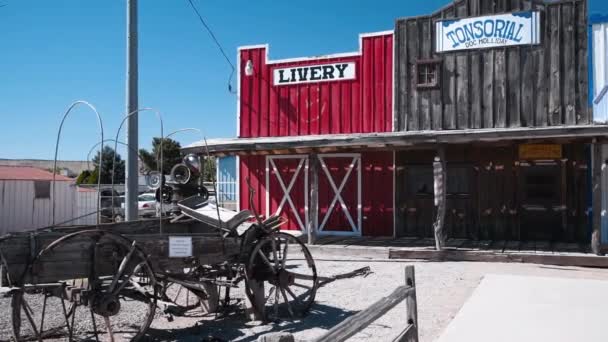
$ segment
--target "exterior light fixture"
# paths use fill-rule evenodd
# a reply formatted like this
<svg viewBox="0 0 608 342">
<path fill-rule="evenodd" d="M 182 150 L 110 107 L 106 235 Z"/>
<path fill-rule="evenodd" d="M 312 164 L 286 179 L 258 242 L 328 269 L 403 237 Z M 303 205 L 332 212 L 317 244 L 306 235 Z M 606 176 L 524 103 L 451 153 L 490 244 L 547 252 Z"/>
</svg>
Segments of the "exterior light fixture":
<svg viewBox="0 0 608 342">
<path fill-rule="evenodd" d="M 252 76 L 253 74 L 253 65 L 251 60 L 248 60 L 245 67 L 245 75 L 248 76 Z"/>
</svg>

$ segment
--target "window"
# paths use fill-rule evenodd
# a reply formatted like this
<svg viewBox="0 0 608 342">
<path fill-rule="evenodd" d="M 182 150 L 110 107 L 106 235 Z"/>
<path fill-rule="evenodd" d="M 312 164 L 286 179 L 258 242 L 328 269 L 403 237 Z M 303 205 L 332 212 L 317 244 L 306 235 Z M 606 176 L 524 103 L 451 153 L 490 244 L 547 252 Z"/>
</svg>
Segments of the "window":
<svg viewBox="0 0 608 342">
<path fill-rule="evenodd" d="M 35 198 L 38 199 L 49 199 L 50 197 L 50 188 L 51 182 L 49 181 L 34 181 L 34 186 Z"/>
<path fill-rule="evenodd" d="M 416 84 L 417 88 L 422 89 L 428 89 L 435 88 L 439 87 L 440 76 L 440 72 L 441 60 L 420 60 L 416 62 Z"/>
</svg>

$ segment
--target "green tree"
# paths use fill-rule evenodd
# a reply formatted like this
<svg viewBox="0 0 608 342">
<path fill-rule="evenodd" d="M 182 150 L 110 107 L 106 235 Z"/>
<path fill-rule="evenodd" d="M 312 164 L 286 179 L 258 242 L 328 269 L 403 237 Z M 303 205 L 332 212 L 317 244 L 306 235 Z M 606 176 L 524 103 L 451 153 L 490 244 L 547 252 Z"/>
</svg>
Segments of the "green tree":
<svg viewBox="0 0 608 342">
<path fill-rule="evenodd" d="M 180 151 L 181 147 L 180 143 L 170 138 L 165 138 L 163 141 L 163 173 L 168 174 L 173 166 L 181 162 L 182 158 Z M 157 156 L 160 157 L 160 148 L 161 138 L 155 137 L 152 142 L 152 150 L 151 152 L 145 149 L 140 149 L 139 153 L 142 160 L 148 170 L 158 170 Z"/>
<path fill-rule="evenodd" d="M 97 183 L 97 177 L 101 174 L 101 184 L 108 184 L 112 183 L 113 158 L 114 154 L 114 150 L 109 146 L 104 146 L 101 156 L 101 173 L 99 171 L 100 159 L 100 155 L 99 151 L 93 159 L 93 163 L 95 167 L 94 171 L 87 178 L 87 184 L 93 184 Z M 114 164 L 115 173 L 114 182 L 116 184 L 123 184 L 125 181 L 125 162 L 117 152 L 115 155 Z"/>
<path fill-rule="evenodd" d="M 78 185 L 83 184 L 89 184 L 87 181 L 91 174 L 91 171 L 89 170 L 83 170 L 79 175 L 76 180 L 76 184 Z"/>
</svg>

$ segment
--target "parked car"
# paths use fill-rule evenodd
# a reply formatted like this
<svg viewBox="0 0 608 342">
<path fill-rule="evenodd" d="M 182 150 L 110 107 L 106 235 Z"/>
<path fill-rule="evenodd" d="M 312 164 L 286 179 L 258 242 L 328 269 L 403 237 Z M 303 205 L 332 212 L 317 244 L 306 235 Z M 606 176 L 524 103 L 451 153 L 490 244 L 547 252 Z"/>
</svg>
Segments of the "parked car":
<svg viewBox="0 0 608 342">
<path fill-rule="evenodd" d="M 154 193 L 145 193 L 138 196 L 138 213 L 140 217 L 147 217 L 156 216 L 156 208 L 157 204 L 156 199 Z"/>
<path fill-rule="evenodd" d="M 116 222 L 120 222 L 124 221 L 125 216 L 124 209 L 124 197 L 119 195 L 115 190 L 113 191 L 110 189 L 102 189 L 100 196 L 100 214 L 102 223 Z"/>
</svg>

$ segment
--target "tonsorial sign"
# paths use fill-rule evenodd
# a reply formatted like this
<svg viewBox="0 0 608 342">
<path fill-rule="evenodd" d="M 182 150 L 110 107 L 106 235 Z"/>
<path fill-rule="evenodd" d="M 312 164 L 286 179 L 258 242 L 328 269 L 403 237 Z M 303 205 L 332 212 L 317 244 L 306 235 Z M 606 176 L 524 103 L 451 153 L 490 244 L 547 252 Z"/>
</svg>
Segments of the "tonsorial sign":
<svg viewBox="0 0 608 342">
<path fill-rule="evenodd" d="M 341 62 L 339 63 L 335 63 L 318 65 L 302 66 L 298 66 L 283 68 L 278 68 L 273 70 L 273 83 L 275 86 L 280 85 L 287 85 L 305 83 L 345 80 L 350 80 L 355 79 L 355 62 Z"/>
<path fill-rule="evenodd" d="M 445 52 L 470 49 L 490 48 L 519 45 L 540 44 L 540 13 L 535 11 L 521 12 L 479 17 L 457 19 L 443 20 L 436 22 L 436 52 Z"/>
</svg>

